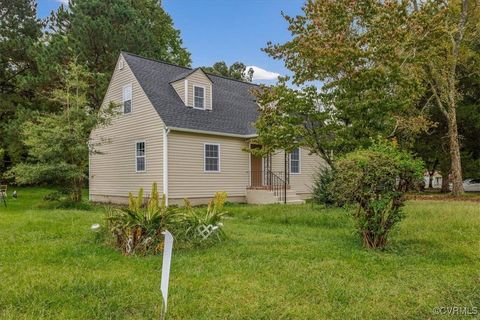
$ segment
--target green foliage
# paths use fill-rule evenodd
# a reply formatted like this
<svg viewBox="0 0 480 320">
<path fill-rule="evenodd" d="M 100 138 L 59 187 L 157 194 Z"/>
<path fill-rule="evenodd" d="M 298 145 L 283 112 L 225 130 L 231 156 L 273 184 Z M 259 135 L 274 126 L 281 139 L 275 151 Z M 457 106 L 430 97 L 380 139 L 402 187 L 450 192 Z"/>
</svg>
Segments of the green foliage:
<svg viewBox="0 0 480 320">
<path fill-rule="evenodd" d="M 233 63 L 229 68 L 224 61 L 220 61 L 215 63 L 212 67 L 203 67 L 202 69 L 207 72 L 231 78 L 248 82 L 252 81 L 253 74 L 254 72 L 252 68 L 247 70 L 245 64 L 241 62 L 237 62 Z"/>
<path fill-rule="evenodd" d="M 262 150 L 248 150 L 253 153 L 259 152 L 263 155 L 272 153 L 279 149 L 283 149 L 289 152 L 299 146 L 306 148 L 312 153 L 320 156 L 329 166 L 333 167 L 332 151 L 343 152 L 347 151 L 346 137 L 342 135 L 341 129 L 344 125 L 335 117 L 336 109 L 319 103 L 320 96 L 315 87 L 311 86 L 299 90 L 290 88 L 287 82 L 287 78 L 281 78 L 280 83 L 272 87 L 263 86 L 254 92 L 260 107 L 260 114 L 255 124 L 259 136 L 254 141 L 262 146 Z"/>
<path fill-rule="evenodd" d="M 15 178 L 16 182 L 20 184 L 32 184 L 46 182 L 64 186 L 69 189 L 70 200 L 80 202 L 82 196 L 81 191 L 87 178 L 88 166 L 88 154 L 97 152 L 98 144 L 89 143 L 91 130 L 96 127 L 108 124 L 115 112 L 113 104 L 98 113 L 87 101 L 87 95 L 88 85 L 86 80 L 90 75 L 84 68 L 72 62 L 65 71 L 62 87 L 53 91 L 52 100 L 61 106 L 61 111 L 51 114 L 44 114 L 38 113 L 36 117 L 25 123 L 21 129 L 23 142 L 28 148 L 29 155 L 28 161 L 18 164 L 10 170 L 9 175 Z"/>
<path fill-rule="evenodd" d="M 312 199 L 315 203 L 319 204 L 323 204 L 327 206 L 332 206 L 337 204 L 336 198 L 334 193 L 332 189 L 332 186 L 336 178 L 334 170 L 328 169 L 323 169 L 318 172 L 314 182 L 312 195 Z"/>
<path fill-rule="evenodd" d="M 108 229 L 114 238 L 115 246 L 127 255 L 138 254 L 142 255 L 155 254 L 163 250 L 164 236 L 161 232 L 168 230 L 174 235 L 177 246 L 187 246 L 209 244 L 224 239 L 221 221 L 224 214 L 223 207 L 227 197 L 226 193 L 217 193 L 205 211 L 193 209 L 188 200 L 185 200 L 185 208 L 166 206 L 165 194 L 160 200 L 156 182 L 152 186 L 151 196 L 147 199 L 144 198 L 144 190 L 140 189 L 137 198 L 129 193 L 129 208 L 113 208 L 108 211 L 106 218 Z"/>
<path fill-rule="evenodd" d="M 223 240 L 225 238 L 225 234 L 222 229 L 223 225 L 221 221 L 226 213 L 224 210 L 225 202 L 227 198 L 227 192 L 217 192 L 214 197 L 209 203 L 205 212 L 201 209 L 195 210 L 187 199 L 184 200 L 184 205 L 183 212 L 179 220 L 183 226 L 177 229 L 177 238 L 191 244 L 196 245 L 209 243 Z"/>
<path fill-rule="evenodd" d="M 369 145 L 372 137 L 395 138 L 402 147 L 410 148 L 415 144 L 417 135 L 426 134 L 433 123 L 428 117 L 430 108 L 437 108 L 444 120 L 448 139 L 446 145 L 451 158 L 450 162 L 455 194 L 461 193 L 461 169 L 458 132 L 464 132 L 469 141 L 476 141 L 469 134 L 479 135 L 479 130 L 461 130 L 455 111 L 460 103 L 470 104 L 478 86 L 478 63 L 480 59 L 478 40 L 478 24 L 480 20 L 480 7 L 473 1 L 466 0 L 445 2 L 439 1 L 392 1 L 308 0 L 302 8 L 303 14 L 293 17 L 285 16 L 293 38 L 282 44 L 269 44 L 264 50 L 273 58 L 283 60 L 287 68 L 293 72 L 293 84 L 307 85 L 314 81 L 321 86 L 315 103 L 321 107 L 308 113 L 301 106 L 298 112 L 289 101 L 301 98 L 311 105 L 310 97 L 303 97 L 292 90 L 281 89 L 284 83 L 260 92 L 258 100 L 262 103 L 274 103 L 276 110 L 265 107 L 261 110 L 261 118 L 257 123 L 260 141 L 270 142 L 276 138 L 281 148 L 289 148 L 294 143 L 301 143 L 330 162 L 329 151 L 334 151 L 336 156 Z M 436 140 L 437 151 L 444 141 Z M 473 158 L 478 159 L 474 152 L 469 151 Z M 314 115 L 319 116 L 321 121 L 317 122 Z"/>
<path fill-rule="evenodd" d="M 320 82 L 321 90 L 308 86 L 299 91 L 288 88 L 284 81 L 258 94 L 259 102 L 263 106 L 257 126 L 261 140 L 268 142 L 276 138 L 283 149 L 297 143 L 302 144 L 312 152 L 317 153 L 332 166 L 331 151 L 337 156 L 370 145 L 372 137 L 380 135 L 385 138 L 394 135 L 400 142 L 411 141 L 412 137 L 428 128 L 429 122 L 420 111 L 415 108 L 423 96 L 425 85 L 420 77 L 418 65 L 405 63 L 411 60 L 411 47 L 416 36 L 409 33 L 412 25 L 408 19 L 410 10 L 406 2 L 351 1 L 309 0 L 303 8 L 304 15 L 293 17 L 285 16 L 293 37 L 284 44 L 269 44 L 265 51 L 274 58 L 284 60 L 285 64 L 293 73 L 293 84 L 307 85 L 314 81 Z"/>
<path fill-rule="evenodd" d="M 333 184 L 333 191 L 340 202 L 357 204 L 357 208 L 353 215 L 357 225 L 357 231 L 362 238 L 364 246 L 368 248 L 382 248 L 386 245 L 388 234 L 395 224 L 401 220 L 402 216 L 401 208 L 404 202 L 404 194 L 414 187 L 416 181 L 422 179 L 424 170 L 423 162 L 412 158 L 409 153 L 399 150 L 395 144 L 383 142 L 374 144 L 371 148 L 350 153 L 337 161 L 335 180 Z"/>
<path fill-rule="evenodd" d="M 174 217 L 177 213 L 176 209 L 167 207 L 165 203 L 165 195 L 160 202 L 156 182 L 152 187 L 152 192 L 151 196 L 146 202 L 146 207 L 144 204 L 143 189 L 140 189 L 137 197 L 134 197 L 130 192 L 129 197 L 129 208 L 111 209 L 108 213 L 106 218 L 108 227 L 115 240 L 116 247 L 120 248 L 124 254 L 154 254 L 162 250 L 164 236 L 162 232 L 172 227 Z"/>
<path fill-rule="evenodd" d="M 191 61 L 189 52 L 183 47 L 179 31 L 175 29 L 170 15 L 161 6 L 161 2 L 154 0 L 84 0 L 82 1 L 72 1 L 67 8 L 62 7 L 51 16 L 49 26 L 54 31 L 50 33 L 50 42 L 60 45 L 54 51 L 58 48 L 59 52 L 52 52 L 60 61 L 77 57 L 79 63 L 84 64 L 92 74 L 88 95 L 96 109 L 100 106 L 116 62 L 121 51 L 127 51 L 144 56 L 185 66 L 189 65 Z M 63 54 L 61 50 L 62 46 L 70 49 Z"/>
<path fill-rule="evenodd" d="M 18 129 L 18 114 L 26 110 L 38 110 L 42 108 L 43 96 L 37 94 L 39 87 L 35 78 L 38 74 L 37 53 L 38 43 L 42 35 L 43 22 L 36 15 L 36 1 L 30 0 L 0 0 L 0 124 L 0 149 L 4 150 L 4 156 L 0 156 L 0 175 L 10 167 L 12 162 L 17 163 L 24 154 L 24 147 L 19 138 Z"/>
</svg>

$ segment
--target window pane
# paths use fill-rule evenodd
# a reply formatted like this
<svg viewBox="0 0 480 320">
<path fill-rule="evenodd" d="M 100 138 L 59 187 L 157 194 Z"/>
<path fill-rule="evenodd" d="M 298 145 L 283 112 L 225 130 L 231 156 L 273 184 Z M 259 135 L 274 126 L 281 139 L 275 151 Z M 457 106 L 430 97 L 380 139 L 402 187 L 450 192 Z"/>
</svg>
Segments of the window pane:
<svg viewBox="0 0 480 320">
<path fill-rule="evenodd" d="M 197 108 L 204 108 L 204 99 L 199 97 L 195 97 L 194 107 L 195 106 Z"/>
<path fill-rule="evenodd" d="M 299 149 L 297 148 L 298 149 L 293 150 L 291 154 L 291 159 L 294 160 L 299 160 Z"/>
<path fill-rule="evenodd" d="M 145 154 L 145 143 L 143 142 L 138 142 L 136 145 L 136 156 L 144 156 Z"/>
<path fill-rule="evenodd" d="M 200 87 L 194 87 L 194 107 L 199 108 L 204 108 L 204 88 Z"/>
<path fill-rule="evenodd" d="M 124 108 L 124 114 L 130 113 L 131 111 L 131 100 L 127 100 L 126 102 L 125 100 L 123 104 Z"/>
<path fill-rule="evenodd" d="M 218 145 L 206 144 L 205 147 L 205 171 L 219 171 L 219 147 Z"/>
<path fill-rule="evenodd" d="M 195 87 L 195 97 L 199 97 L 203 98 L 204 96 L 204 88 L 200 87 Z"/>
<path fill-rule="evenodd" d="M 300 155 L 298 147 L 297 149 L 293 150 L 290 155 L 290 172 L 293 173 L 300 173 Z"/>
<path fill-rule="evenodd" d="M 137 157 L 137 161 L 136 165 L 137 167 L 137 171 L 145 171 L 145 157 Z"/>
<path fill-rule="evenodd" d="M 299 162 L 297 161 L 291 161 L 291 172 L 294 173 L 299 173 Z"/>
</svg>

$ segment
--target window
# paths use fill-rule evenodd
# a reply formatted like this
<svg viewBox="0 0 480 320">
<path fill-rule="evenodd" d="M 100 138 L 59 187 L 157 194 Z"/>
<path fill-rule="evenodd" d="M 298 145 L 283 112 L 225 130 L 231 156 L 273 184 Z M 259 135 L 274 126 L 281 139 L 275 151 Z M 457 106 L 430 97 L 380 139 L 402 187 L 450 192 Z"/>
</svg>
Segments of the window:
<svg viewBox="0 0 480 320">
<path fill-rule="evenodd" d="M 136 142 L 136 172 L 142 172 L 146 171 L 146 146 L 145 141 L 139 141 L 141 142 Z"/>
<path fill-rule="evenodd" d="M 300 150 L 301 149 L 297 148 L 290 153 L 290 172 L 294 174 L 299 174 L 300 172 Z"/>
<path fill-rule="evenodd" d="M 205 144 L 204 147 L 204 170 L 207 172 L 220 172 L 220 146 L 217 144 Z"/>
<path fill-rule="evenodd" d="M 205 98 L 205 89 L 202 87 L 194 86 L 194 108 L 203 109 L 205 108 L 204 102 Z"/>
<path fill-rule="evenodd" d="M 132 85 L 130 84 L 123 87 L 123 113 L 126 114 L 131 113 L 132 109 Z"/>
</svg>

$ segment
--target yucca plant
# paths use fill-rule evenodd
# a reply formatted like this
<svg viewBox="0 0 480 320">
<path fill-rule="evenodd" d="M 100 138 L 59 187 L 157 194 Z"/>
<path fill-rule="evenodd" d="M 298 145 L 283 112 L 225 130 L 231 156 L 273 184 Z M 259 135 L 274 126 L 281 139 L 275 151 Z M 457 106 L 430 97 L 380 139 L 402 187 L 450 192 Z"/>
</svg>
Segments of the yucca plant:
<svg viewBox="0 0 480 320">
<path fill-rule="evenodd" d="M 215 241 L 220 241 L 225 238 L 225 234 L 222 228 L 223 226 L 221 220 L 226 213 L 224 210 L 224 206 L 227 198 L 226 192 L 217 192 L 214 197 L 209 203 L 205 211 L 202 209 L 194 209 L 188 199 L 184 199 L 184 211 L 180 218 L 182 221 L 183 228 L 177 234 L 178 237 L 189 243 L 197 244 Z"/>
<path fill-rule="evenodd" d="M 163 242 L 162 232 L 168 228 L 176 213 L 176 209 L 167 207 L 165 196 L 160 200 L 156 182 L 152 186 L 151 197 L 145 202 L 143 188 L 139 190 L 138 196 L 134 197 L 130 192 L 129 197 L 129 204 L 128 208 L 114 209 L 110 211 L 107 217 L 107 222 L 111 232 L 116 237 L 116 245 L 126 254 L 140 253 L 145 254 L 150 252 L 155 253 L 161 250 Z"/>
<path fill-rule="evenodd" d="M 225 213 L 223 209 L 228 195 L 224 192 L 218 192 L 210 202 L 206 209 L 194 209 L 186 198 L 184 208 L 167 207 L 165 195 L 160 199 L 156 182 L 152 187 L 151 197 L 145 201 L 143 189 L 140 189 L 137 198 L 129 193 L 129 208 L 113 209 L 109 211 L 106 218 L 109 229 L 115 240 L 115 246 L 121 249 L 124 254 L 155 254 L 163 249 L 163 231 L 167 229 L 174 235 L 177 244 L 188 247 L 194 244 L 204 244 L 222 240 L 225 236 L 220 222 Z"/>
</svg>

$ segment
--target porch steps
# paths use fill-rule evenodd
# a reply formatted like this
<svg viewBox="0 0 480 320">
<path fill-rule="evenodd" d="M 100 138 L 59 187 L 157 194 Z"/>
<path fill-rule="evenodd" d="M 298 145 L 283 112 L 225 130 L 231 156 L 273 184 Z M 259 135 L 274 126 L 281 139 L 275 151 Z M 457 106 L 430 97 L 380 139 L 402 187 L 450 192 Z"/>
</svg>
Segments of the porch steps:
<svg viewBox="0 0 480 320">
<path fill-rule="evenodd" d="M 247 202 L 251 204 L 265 204 L 280 203 L 284 203 L 279 196 L 275 196 L 273 191 L 258 189 L 247 189 Z M 286 193 L 287 204 L 302 204 L 306 202 L 298 196 L 295 190 L 289 188 Z"/>
<path fill-rule="evenodd" d="M 306 202 L 298 196 L 296 191 L 291 189 L 288 189 L 286 198 L 287 200 L 287 204 L 302 204 Z"/>
</svg>

